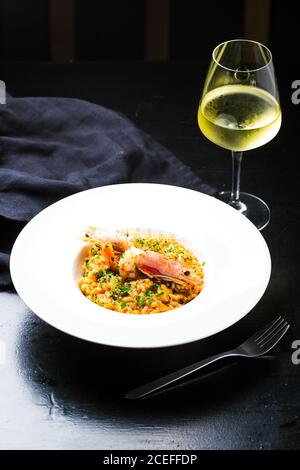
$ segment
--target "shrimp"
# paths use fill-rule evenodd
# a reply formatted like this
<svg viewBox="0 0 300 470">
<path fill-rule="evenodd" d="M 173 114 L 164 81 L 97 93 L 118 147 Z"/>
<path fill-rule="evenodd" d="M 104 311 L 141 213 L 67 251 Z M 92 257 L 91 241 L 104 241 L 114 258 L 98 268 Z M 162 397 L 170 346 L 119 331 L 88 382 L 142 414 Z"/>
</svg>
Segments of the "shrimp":
<svg viewBox="0 0 300 470">
<path fill-rule="evenodd" d="M 124 279 L 128 278 L 131 279 L 136 279 L 138 276 L 138 270 L 137 263 L 139 258 L 144 252 L 144 251 L 135 247 L 132 247 L 127 250 L 124 253 L 121 257 L 119 263 L 119 272 L 120 276 Z"/>
<path fill-rule="evenodd" d="M 102 245 L 108 242 L 112 245 L 114 251 L 118 253 L 123 253 L 133 245 L 133 241 L 131 237 L 122 234 L 116 231 L 101 230 L 94 227 L 88 227 L 88 231 L 86 231 L 85 235 L 82 240 L 94 243 L 98 243 Z"/>
<path fill-rule="evenodd" d="M 182 285 L 188 285 L 193 286 L 202 285 L 203 281 L 201 275 L 194 271 L 190 267 L 179 261 L 167 258 L 162 254 L 152 251 L 139 249 L 134 246 L 134 237 L 126 235 L 116 231 L 101 230 L 94 227 L 90 227 L 82 240 L 101 245 L 102 249 L 101 256 L 106 269 L 111 269 L 119 273 L 123 279 L 137 279 L 139 272 L 141 272 L 150 278 L 155 278 L 173 282 Z"/>
<path fill-rule="evenodd" d="M 155 278 L 174 282 L 181 285 L 188 284 L 194 286 L 204 284 L 201 276 L 182 263 L 171 259 L 167 259 L 164 255 L 153 251 L 145 251 L 133 247 L 128 249 L 121 258 L 119 264 L 119 271 L 122 278 L 127 278 L 136 279 L 139 271 L 151 278 Z"/>
<path fill-rule="evenodd" d="M 104 269 L 111 269 L 115 271 L 118 271 L 118 260 L 115 254 L 111 243 L 110 242 L 106 242 L 102 247 L 101 256 L 102 266 L 103 264 Z"/>
</svg>

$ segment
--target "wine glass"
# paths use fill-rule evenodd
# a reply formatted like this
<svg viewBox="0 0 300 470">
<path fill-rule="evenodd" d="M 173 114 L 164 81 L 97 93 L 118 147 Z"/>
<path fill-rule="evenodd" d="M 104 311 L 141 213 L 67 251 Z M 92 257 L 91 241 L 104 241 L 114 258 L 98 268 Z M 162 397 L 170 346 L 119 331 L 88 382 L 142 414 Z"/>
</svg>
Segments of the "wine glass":
<svg viewBox="0 0 300 470">
<path fill-rule="evenodd" d="M 242 213 L 253 222 L 260 231 L 268 224 L 270 218 L 270 209 L 264 201 L 252 194 L 240 192 L 240 181 L 241 163 L 243 152 L 262 146 L 275 137 L 281 127 L 281 112 L 277 84 L 270 50 L 265 46 L 255 41 L 238 39 L 225 42 L 219 45 L 214 49 L 198 111 L 198 124 L 203 134 L 214 143 L 232 152 L 232 191 L 222 191 L 215 196 L 227 203 Z"/>
</svg>

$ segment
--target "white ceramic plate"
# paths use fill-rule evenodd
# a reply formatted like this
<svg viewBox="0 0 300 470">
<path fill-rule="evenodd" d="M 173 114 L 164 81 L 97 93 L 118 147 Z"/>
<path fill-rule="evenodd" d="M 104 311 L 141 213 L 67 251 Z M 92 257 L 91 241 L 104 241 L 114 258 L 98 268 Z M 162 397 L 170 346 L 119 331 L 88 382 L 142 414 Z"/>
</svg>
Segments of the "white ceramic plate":
<svg viewBox="0 0 300 470">
<path fill-rule="evenodd" d="M 269 250 L 260 232 L 242 215 L 227 205 L 210 196 L 194 191 L 172 186 L 153 184 L 122 184 L 91 189 L 63 199 L 42 211 L 27 224 L 18 237 L 12 250 L 10 266 L 12 279 L 18 293 L 28 306 L 43 320 L 61 330 L 77 337 L 103 344 L 127 347 L 160 347 L 182 344 L 210 336 L 232 325 L 248 313 L 256 304 L 264 293 L 270 277 L 271 265 Z M 83 245 L 78 236 L 90 225 L 108 229 L 141 228 L 172 232 L 191 246 L 200 261 L 205 261 L 205 287 L 198 297 L 187 304 L 174 310 L 157 314 L 137 315 L 114 312 L 96 305 L 83 296 L 76 284 L 74 269 L 77 258 Z"/>
</svg>

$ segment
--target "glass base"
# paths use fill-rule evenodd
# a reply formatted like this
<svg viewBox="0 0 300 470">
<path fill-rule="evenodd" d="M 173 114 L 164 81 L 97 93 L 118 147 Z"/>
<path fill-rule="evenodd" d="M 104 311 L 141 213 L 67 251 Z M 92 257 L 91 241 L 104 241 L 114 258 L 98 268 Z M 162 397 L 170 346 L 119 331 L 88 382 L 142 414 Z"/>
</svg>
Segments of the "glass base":
<svg viewBox="0 0 300 470">
<path fill-rule="evenodd" d="M 222 191 L 217 194 L 216 198 L 230 205 L 246 216 L 259 230 L 261 230 L 266 227 L 270 220 L 271 216 L 270 210 L 266 203 L 261 199 L 253 195 L 248 193 L 240 192 L 240 203 L 236 204 L 230 202 L 231 196 L 231 191 Z"/>
</svg>

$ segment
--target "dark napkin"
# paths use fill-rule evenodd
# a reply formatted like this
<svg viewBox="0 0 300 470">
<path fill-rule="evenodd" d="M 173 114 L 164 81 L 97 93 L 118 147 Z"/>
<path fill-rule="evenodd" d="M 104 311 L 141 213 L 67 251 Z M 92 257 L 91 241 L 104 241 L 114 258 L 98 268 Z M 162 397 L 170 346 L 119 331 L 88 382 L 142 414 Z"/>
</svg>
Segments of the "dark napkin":
<svg viewBox="0 0 300 470">
<path fill-rule="evenodd" d="M 133 123 L 121 114 L 91 103 L 76 99 L 58 98 L 10 98 L 0 108 L 0 209 L 1 236 L 0 247 L 0 289 L 11 287 L 11 281 L 8 270 L 9 254 L 14 240 L 18 233 L 29 220 L 45 207 L 60 199 L 76 192 L 103 185 L 132 182 L 154 182 L 181 186 L 212 194 L 214 189 L 200 180 L 192 171 L 148 135 L 135 127 Z"/>
</svg>

